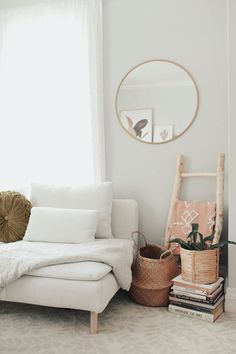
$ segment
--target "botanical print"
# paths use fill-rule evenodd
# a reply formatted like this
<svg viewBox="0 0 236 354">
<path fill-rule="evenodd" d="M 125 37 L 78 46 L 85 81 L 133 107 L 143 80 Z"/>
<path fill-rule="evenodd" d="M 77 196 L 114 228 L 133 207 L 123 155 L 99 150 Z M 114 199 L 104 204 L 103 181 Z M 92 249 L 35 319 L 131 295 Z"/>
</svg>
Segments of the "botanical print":
<svg viewBox="0 0 236 354">
<path fill-rule="evenodd" d="M 173 139 L 173 125 L 155 125 L 154 130 L 153 142 L 163 142 L 168 141 Z"/>
<path fill-rule="evenodd" d="M 120 118 L 122 124 L 127 131 L 133 136 L 141 140 L 148 142 L 152 142 L 152 109 L 139 109 L 137 110 L 133 110 L 121 111 Z"/>
</svg>

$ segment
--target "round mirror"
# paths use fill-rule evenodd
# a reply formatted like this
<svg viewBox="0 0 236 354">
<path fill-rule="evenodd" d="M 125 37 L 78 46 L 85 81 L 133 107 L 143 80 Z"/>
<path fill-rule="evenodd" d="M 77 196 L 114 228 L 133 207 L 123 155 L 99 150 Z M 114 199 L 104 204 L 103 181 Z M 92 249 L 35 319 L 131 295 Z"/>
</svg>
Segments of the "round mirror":
<svg viewBox="0 0 236 354">
<path fill-rule="evenodd" d="M 123 128 L 133 137 L 145 143 L 164 143 L 175 139 L 182 135 L 190 126 L 193 122 L 196 116 L 198 108 L 198 90 L 195 81 L 189 72 L 180 65 L 168 60 L 151 60 L 138 65 L 127 73 L 119 85 L 116 97 L 116 109 L 119 120 Z"/>
</svg>

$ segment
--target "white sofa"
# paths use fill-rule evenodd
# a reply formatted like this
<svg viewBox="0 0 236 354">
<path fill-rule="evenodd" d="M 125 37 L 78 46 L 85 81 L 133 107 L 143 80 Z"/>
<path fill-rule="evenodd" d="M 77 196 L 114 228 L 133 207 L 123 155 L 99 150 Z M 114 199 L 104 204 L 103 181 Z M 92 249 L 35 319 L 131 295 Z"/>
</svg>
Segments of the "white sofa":
<svg viewBox="0 0 236 354">
<path fill-rule="evenodd" d="M 109 265 L 103 263 L 93 262 L 78 262 L 44 267 L 27 274 L 7 285 L 0 293 L 0 300 L 6 301 L 26 303 L 53 307 L 68 308 L 90 311 L 90 323 L 91 333 L 97 333 L 97 326 L 98 314 L 102 312 L 119 288 L 118 284 Z M 126 239 L 130 239 L 132 232 L 138 230 L 138 207 L 136 201 L 128 199 L 114 199 L 112 205 L 112 233 L 115 238 Z"/>
</svg>

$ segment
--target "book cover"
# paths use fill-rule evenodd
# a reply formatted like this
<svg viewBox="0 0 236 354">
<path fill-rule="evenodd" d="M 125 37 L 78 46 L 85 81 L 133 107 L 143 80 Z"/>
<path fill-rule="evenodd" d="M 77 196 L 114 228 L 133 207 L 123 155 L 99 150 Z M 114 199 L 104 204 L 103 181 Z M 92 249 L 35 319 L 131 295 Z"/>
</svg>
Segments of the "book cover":
<svg viewBox="0 0 236 354">
<path fill-rule="evenodd" d="M 222 303 L 214 314 L 206 313 L 189 309 L 185 308 L 184 308 L 170 304 L 168 308 L 170 312 L 186 316 L 187 317 L 196 318 L 210 322 L 214 322 L 224 311 L 223 301 Z"/>
<path fill-rule="evenodd" d="M 223 288 L 223 284 L 222 283 L 216 288 L 215 288 L 213 292 L 209 294 L 206 290 L 201 290 L 190 288 L 181 287 L 176 285 L 173 285 L 171 289 L 173 289 L 174 292 L 182 292 L 186 294 L 191 294 L 200 298 L 201 296 L 201 298 L 210 297 L 208 298 L 216 296 L 217 291 L 219 292 L 220 287 L 221 289 Z"/>
<path fill-rule="evenodd" d="M 224 288 L 222 284 L 210 295 L 203 294 L 199 294 L 195 292 L 189 291 L 189 289 L 185 290 L 181 290 L 182 288 L 175 286 L 172 287 L 172 293 L 179 295 L 181 295 L 191 297 L 198 299 L 202 299 L 210 301 L 214 301 L 222 291 L 222 293 L 224 292 Z"/>
<path fill-rule="evenodd" d="M 218 308 L 224 300 L 224 296 L 221 296 L 220 298 L 215 305 L 201 304 L 193 302 L 187 300 L 183 300 L 172 298 L 170 297 L 169 299 L 171 304 L 175 305 L 176 306 L 184 307 L 186 308 L 209 313 L 214 313 Z"/>
<path fill-rule="evenodd" d="M 208 284 L 204 284 L 194 283 L 188 282 L 182 279 L 182 275 L 181 274 L 179 275 L 173 279 L 171 280 L 174 282 L 174 286 L 178 286 L 187 289 L 191 289 L 201 291 L 205 293 L 205 294 L 209 294 L 213 293 L 215 289 L 219 287 L 219 286 L 224 280 L 224 278 L 220 277 L 218 279 L 215 283 Z"/>
<path fill-rule="evenodd" d="M 218 293 L 217 293 L 216 297 L 212 298 L 205 296 L 199 298 L 198 296 L 192 296 L 191 294 L 187 294 L 181 293 L 179 294 L 172 291 L 169 295 L 171 295 L 169 296 L 176 299 L 180 299 L 192 301 L 198 303 L 202 303 L 207 304 L 214 305 L 223 294 L 223 292 L 222 287 Z"/>
<path fill-rule="evenodd" d="M 178 291 L 178 293 L 182 292 L 186 294 L 192 294 L 192 296 L 197 296 L 203 298 L 207 296 L 209 296 L 209 294 L 208 294 L 204 291 L 198 290 L 187 288 L 182 287 L 174 285 L 173 285 L 171 289 L 175 292 L 177 293 Z"/>
</svg>

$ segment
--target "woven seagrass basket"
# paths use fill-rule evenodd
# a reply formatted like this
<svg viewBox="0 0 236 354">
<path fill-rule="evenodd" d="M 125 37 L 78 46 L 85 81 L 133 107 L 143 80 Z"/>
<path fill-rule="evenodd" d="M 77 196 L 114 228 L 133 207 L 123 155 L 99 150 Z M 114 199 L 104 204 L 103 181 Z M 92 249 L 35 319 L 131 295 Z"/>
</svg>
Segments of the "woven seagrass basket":
<svg viewBox="0 0 236 354">
<path fill-rule="evenodd" d="M 170 288 L 172 284 L 171 280 L 179 273 L 178 266 L 174 256 L 171 251 L 167 250 L 160 246 L 148 244 L 147 243 L 144 235 L 139 232 L 133 232 L 132 236 L 137 233 L 143 237 L 145 244 L 145 246 L 138 249 L 136 262 L 133 269 L 133 277 L 130 292 L 130 297 L 137 303 L 148 306 L 167 306 L 169 302 L 168 296 Z"/>
<path fill-rule="evenodd" d="M 211 249 L 203 251 L 186 250 L 181 247 L 180 250 L 181 261 L 182 271 L 182 278 L 186 281 L 194 283 L 208 284 L 214 282 L 218 279 L 219 275 L 219 248 Z"/>
</svg>

